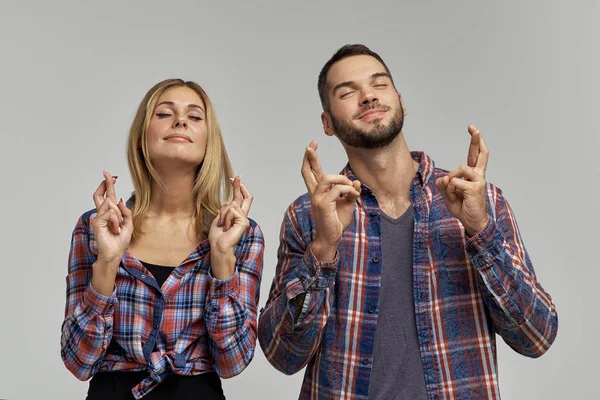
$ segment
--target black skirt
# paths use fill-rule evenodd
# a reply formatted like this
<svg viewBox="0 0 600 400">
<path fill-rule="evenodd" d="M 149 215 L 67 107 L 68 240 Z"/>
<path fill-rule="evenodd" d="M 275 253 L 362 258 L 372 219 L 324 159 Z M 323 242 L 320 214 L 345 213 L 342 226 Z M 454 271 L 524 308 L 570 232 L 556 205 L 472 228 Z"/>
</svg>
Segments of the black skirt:
<svg viewBox="0 0 600 400">
<path fill-rule="evenodd" d="M 160 400 L 164 399 L 175 400 L 225 400 L 220 379 L 215 371 L 193 376 L 184 376 L 171 374 L 148 394 L 142 399 L 147 400 Z M 138 384 L 148 376 L 148 372 L 143 371 L 135 372 L 113 371 L 109 372 L 97 372 L 91 380 L 86 400 L 130 400 L 134 399 L 130 390 Z"/>
</svg>

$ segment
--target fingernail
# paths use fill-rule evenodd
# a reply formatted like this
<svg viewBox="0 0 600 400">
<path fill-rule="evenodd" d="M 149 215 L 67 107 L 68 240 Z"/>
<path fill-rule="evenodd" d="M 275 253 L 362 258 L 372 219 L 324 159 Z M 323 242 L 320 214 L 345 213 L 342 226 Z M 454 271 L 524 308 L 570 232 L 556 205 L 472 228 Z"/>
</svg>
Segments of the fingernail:
<svg viewBox="0 0 600 400">
<path fill-rule="evenodd" d="M 220 217 L 217 221 L 217 226 L 219 226 L 220 228 L 221 224 L 221 220 Z"/>
<path fill-rule="evenodd" d="M 113 179 L 117 179 L 119 177 L 117 176 L 112 176 Z"/>
<path fill-rule="evenodd" d="M 121 229 L 119 226 L 118 229 L 119 235 L 121 233 Z"/>
<path fill-rule="evenodd" d="M 229 178 L 229 180 L 233 182 L 234 180 L 234 178 Z"/>
</svg>

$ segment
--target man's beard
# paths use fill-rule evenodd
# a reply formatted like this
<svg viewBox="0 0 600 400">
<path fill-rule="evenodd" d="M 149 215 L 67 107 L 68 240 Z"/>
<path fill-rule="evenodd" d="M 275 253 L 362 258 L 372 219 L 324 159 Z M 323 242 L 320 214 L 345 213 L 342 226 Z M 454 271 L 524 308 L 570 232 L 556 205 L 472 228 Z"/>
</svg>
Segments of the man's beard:
<svg viewBox="0 0 600 400">
<path fill-rule="evenodd" d="M 346 122 L 336 118 L 331 112 L 330 114 L 333 127 L 340 140 L 347 145 L 355 148 L 374 149 L 386 147 L 400 134 L 403 126 L 404 114 L 402 104 L 400 104 L 400 108 L 396 111 L 388 125 L 381 124 L 381 120 L 374 122 L 373 127 L 368 132 L 357 128 Z M 383 107 L 374 105 L 370 107 L 366 107 L 356 114 L 353 118 L 357 117 L 361 114 L 371 109 L 382 109 L 389 111 L 391 108 L 387 106 Z"/>
</svg>

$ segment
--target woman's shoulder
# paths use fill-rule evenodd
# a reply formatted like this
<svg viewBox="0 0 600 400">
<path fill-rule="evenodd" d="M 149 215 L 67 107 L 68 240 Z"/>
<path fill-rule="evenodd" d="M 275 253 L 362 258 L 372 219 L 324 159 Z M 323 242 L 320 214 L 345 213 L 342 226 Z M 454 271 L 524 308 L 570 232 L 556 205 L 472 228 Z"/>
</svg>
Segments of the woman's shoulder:
<svg viewBox="0 0 600 400">
<path fill-rule="evenodd" d="M 81 214 L 78 220 L 78 224 L 80 224 L 89 225 L 89 224 L 94 216 L 95 216 L 97 211 L 95 207 Z"/>
<path fill-rule="evenodd" d="M 96 215 L 97 211 L 95 208 L 84 212 L 84 213 L 80 215 L 76 223 L 74 231 L 76 232 L 78 231 L 82 231 L 82 230 L 87 233 L 88 233 L 91 228 L 91 224 L 93 220 L 93 219 Z"/>
<path fill-rule="evenodd" d="M 255 243 L 264 243 L 264 236 L 263 232 L 261 228 L 255 220 L 248 218 L 250 225 L 248 229 L 243 233 L 242 237 L 238 243 L 238 246 L 243 247 L 250 245 L 251 247 Z"/>
<path fill-rule="evenodd" d="M 261 228 L 259 224 L 254 220 L 252 218 L 248 218 L 250 225 L 250 226 L 245 236 L 254 237 L 262 237 L 263 233 Z"/>
<path fill-rule="evenodd" d="M 250 227 L 253 229 L 257 228 L 260 229 L 260 227 L 256 221 L 249 217 L 248 218 L 248 219 L 250 223 Z"/>
</svg>

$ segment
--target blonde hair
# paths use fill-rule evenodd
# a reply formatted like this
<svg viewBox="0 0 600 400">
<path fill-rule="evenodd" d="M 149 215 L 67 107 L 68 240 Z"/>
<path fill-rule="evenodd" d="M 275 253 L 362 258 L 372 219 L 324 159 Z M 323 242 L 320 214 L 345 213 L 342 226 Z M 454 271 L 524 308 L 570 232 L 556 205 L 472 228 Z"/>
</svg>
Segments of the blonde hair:
<svg viewBox="0 0 600 400">
<path fill-rule="evenodd" d="M 178 79 L 168 79 L 154 85 L 145 95 L 138 108 L 129 132 L 127 153 L 128 163 L 134 186 L 134 192 L 132 208 L 134 227 L 134 238 L 142 233 L 142 223 L 149 208 L 151 195 L 152 181 L 156 181 L 161 189 L 166 190 L 150 160 L 148 153 L 147 130 L 157 101 L 164 92 L 172 88 L 184 86 L 189 88 L 196 92 L 205 104 L 205 116 L 208 132 L 204 159 L 198 167 L 193 188 L 193 195 L 195 199 L 195 228 L 199 239 L 206 238 L 211 222 L 218 214 L 223 203 L 231 198 L 232 189 L 229 180 L 233 173 L 231 165 L 224 144 L 220 128 L 211 102 L 205 91 L 195 82 Z"/>
</svg>

